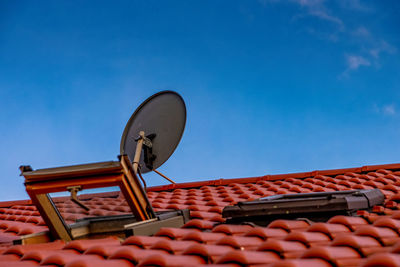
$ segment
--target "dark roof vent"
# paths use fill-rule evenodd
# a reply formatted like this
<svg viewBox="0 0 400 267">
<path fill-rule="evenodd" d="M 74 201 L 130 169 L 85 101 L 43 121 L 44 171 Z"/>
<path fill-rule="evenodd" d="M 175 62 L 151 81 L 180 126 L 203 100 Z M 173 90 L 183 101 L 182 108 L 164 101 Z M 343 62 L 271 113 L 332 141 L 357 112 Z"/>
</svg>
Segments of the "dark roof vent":
<svg viewBox="0 0 400 267">
<path fill-rule="evenodd" d="M 333 216 L 338 215 L 355 215 L 358 210 L 370 210 L 373 206 L 382 204 L 384 200 L 384 194 L 378 189 L 370 190 L 357 190 L 329 192 L 308 193 L 277 195 L 271 196 L 252 201 L 244 202 L 240 202 L 233 206 L 228 206 L 224 208 L 222 215 L 230 223 L 252 222 L 259 225 L 266 225 L 270 222 L 276 219 L 288 219 L 307 218 L 314 221 L 326 221 Z"/>
</svg>

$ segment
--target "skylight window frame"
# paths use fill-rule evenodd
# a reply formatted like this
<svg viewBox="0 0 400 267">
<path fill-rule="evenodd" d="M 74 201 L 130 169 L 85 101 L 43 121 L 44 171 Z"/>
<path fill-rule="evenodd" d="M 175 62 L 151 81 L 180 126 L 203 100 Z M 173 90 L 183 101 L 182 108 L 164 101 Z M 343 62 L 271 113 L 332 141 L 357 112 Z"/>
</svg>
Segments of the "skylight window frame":
<svg viewBox="0 0 400 267">
<path fill-rule="evenodd" d="M 53 238 L 68 241 L 74 239 L 70 226 L 67 224 L 49 195 L 50 193 L 63 192 L 67 191 L 72 187 L 79 187 L 83 190 L 90 189 L 117 186 L 119 187 L 137 221 L 143 221 L 150 220 L 155 218 L 155 214 L 143 188 L 133 169 L 132 165 L 127 155 L 119 156 L 119 161 L 112 161 L 87 164 L 63 167 L 44 169 L 34 171 L 28 166 L 21 167 L 22 174 L 25 178 L 25 184 L 27 192 L 48 227 Z"/>
</svg>

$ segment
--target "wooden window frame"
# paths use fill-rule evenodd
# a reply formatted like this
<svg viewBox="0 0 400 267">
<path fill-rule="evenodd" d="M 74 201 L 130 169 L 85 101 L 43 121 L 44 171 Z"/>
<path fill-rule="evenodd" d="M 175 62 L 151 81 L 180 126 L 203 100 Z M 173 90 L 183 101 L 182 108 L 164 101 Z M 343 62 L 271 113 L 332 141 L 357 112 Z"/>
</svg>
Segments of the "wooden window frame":
<svg viewBox="0 0 400 267">
<path fill-rule="evenodd" d="M 74 239 L 70 228 L 61 215 L 51 198 L 49 194 L 52 193 L 68 191 L 73 187 L 78 187 L 82 190 L 115 186 L 119 187 L 137 221 L 144 221 L 156 218 L 155 214 L 140 182 L 127 155 L 118 156 L 119 161 L 112 161 L 62 167 L 45 169 L 41 169 L 33 171 L 29 166 L 21 166 L 22 174 L 25 178 L 25 182 L 26 190 L 43 219 L 49 228 L 51 234 L 54 239 L 61 239 L 67 241 Z"/>
</svg>

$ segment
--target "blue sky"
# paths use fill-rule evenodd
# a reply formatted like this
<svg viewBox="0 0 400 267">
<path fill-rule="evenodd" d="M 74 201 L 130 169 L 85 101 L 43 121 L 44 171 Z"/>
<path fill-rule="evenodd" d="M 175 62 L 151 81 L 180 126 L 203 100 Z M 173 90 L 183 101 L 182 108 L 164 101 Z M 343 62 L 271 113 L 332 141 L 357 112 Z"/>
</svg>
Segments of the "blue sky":
<svg viewBox="0 0 400 267">
<path fill-rule="evenodd" d="M 382 1 L 265 0 L 261 1 L 95 1 L 0 1 L 0 180 L 3 188 L 0 200 L 28 198 L 17 166 L 31 164 L 33 169 L 116 159 L 123 129 L 131 114 L 144 99 L 160 90 L 175 90 L 185 98 L 188 112 L 185 133 L 177 150 L 160 170 L 178 182 L 195 181 L 209 179 L 246 177 L 271 174 L 400 162 L 400 56 L 400 1 Z M 151 186 L 166 182 L 152 173 L 145 176 Z"/>
</svg>

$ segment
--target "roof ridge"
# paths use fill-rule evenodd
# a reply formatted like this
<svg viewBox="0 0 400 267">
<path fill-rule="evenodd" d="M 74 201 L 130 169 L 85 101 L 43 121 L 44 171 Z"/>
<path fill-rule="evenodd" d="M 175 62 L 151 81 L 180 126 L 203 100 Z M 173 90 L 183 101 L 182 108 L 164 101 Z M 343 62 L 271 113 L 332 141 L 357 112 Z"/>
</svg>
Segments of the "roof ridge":
<svg viewBox="0 0 400 267">
<path fill-rule="evenodd" d="M 320 170 L 316 170 L 309 172 L 302 172 L 282 174 L 267 175 L 254 177 L 225 179 L 223 178 L 212 180 L 202 181 L 196 182 L 180 183 L 165 185 L 155 186 L 147 188 L 148 192 L 168 191 L 170 190 L 188 188 L 195 188 L 205 186 L 220 186 L 227 185 L 233 183 L 237 183 L 241 184 L 248 183 L 255 183 L 262 180 L 267 181 L 283 180 L 290 178 L 300 178 L 300 179 L 312 177 L 319 175 L 327 175 L 327 176 L 344 174 L 350 172 L 361 173 L 375 171 L 381 169 L 396 170 L 400 170 L 400 163 L 395 163 L 391 164 L 367 165 L 360 167 L 346 168 L 338 169 Z"/>
</svg>

